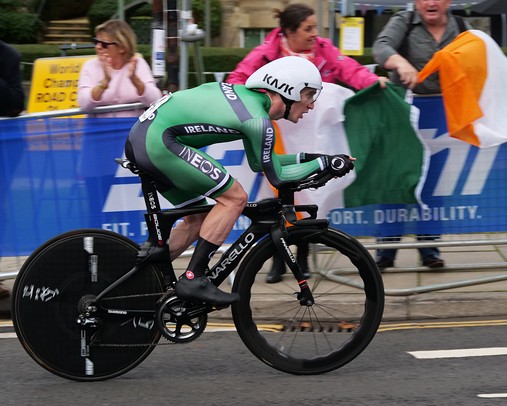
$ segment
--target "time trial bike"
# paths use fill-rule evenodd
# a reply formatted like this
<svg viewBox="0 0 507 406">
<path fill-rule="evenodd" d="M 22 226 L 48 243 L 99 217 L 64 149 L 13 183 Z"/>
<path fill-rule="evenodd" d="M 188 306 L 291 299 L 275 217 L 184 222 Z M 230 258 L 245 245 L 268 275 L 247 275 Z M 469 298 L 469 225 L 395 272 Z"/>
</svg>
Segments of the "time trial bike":
<svg viewBox="0 0 507 406">
<path fill-rule="evenodd" d="M 212 205 L 177 209 L 161 210 L 155 180 L 128 161 L 117 159 L 119 164 L 140 176 L 147 211 L 145 217 L 149 233 L 147 241 L 140 246 L 123 235 L 101 229 L 79 229 L 58 235 L 35 250 L 24 263 L 15 281 L 12 294 L 12 317 L 16 333 L 23 347 L 36 362 L 52 373 L 71 380 L 92 381 L 109 379 L 125 373 L 138 365 L 161 343 L 187 343 L 199 337 L 206 330 L 209 315 L 221 309 L 207 303 L 182 300 L 173 293 L 178 278 L 169 257 L 167 241 L 173 226 L 183 216 L 211 211 Z M 322 187 L 333 177 L 323 172 L 312 178 L 280 188 L 278 197 L 247 204 L 242 214 L 252 222 L 236 241 L 231 244 L 207 272 L 208 278 L 218 287 L 237 269 L 231 290 L 240 294 L 241 300 L 231 306 L 234 325 L 246 347 L 264 363 L 283 372 L 295 374 L 321 374 L 340 368 L 358 356 L 372 340 L 381 321 L 384 304 L 384 291 L 381 275 L 370 253 L 353 236 L 329 227 L 327 219 L 317 219 L 317 205 L 294 205 L 294 193 L 304 189 Z M 291 271 L 278 284 L 266 284 L 265 279 L 275 252 L 281 254 Z M 306 281 L 292 251 L 300 243 L 310 244 L 309 265 L 312 276 Z M 341 277 L 336 281 L 325 278 L 328 271 Z M 307 217 L 298 220 L 296 213 L 301 213 Z"/>
</svg>

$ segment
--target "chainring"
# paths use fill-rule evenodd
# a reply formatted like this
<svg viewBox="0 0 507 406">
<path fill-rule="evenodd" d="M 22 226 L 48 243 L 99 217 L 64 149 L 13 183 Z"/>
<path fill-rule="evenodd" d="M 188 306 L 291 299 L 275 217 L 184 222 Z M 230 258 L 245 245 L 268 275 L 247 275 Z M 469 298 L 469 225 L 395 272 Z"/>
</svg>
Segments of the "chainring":
<svg viewBox="0 0 507 406">
<path fill-rule="evenodd" d="M 173 294 L 169 294 L 162 298 L 158 309 L 156 313 L 156 318 L 157 325 L 162 335 L 167 339 L 175 343 L 188 343 L 193 341 L 201 335 L 206 327 L 208 318 L 207 313 L 210 310 L 208 306 L 202 303 L 198 304 L 180 299 Z"/>
</svg>

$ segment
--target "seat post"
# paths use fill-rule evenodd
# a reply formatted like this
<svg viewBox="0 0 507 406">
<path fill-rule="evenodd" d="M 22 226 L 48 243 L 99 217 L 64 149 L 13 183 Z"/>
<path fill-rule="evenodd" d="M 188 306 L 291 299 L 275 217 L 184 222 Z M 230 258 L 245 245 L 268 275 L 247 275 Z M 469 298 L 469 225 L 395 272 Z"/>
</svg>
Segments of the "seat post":
<svg viewBox="0 0 507 406">
<path fill-rule="evenodd" d="M 138 173 L 141 180 L 143 195 L 147 211 L 145 218 L 149 234 L 149 240 L 158 246 L 165 246 L 169 237 L 170 228 L 162 224 L 161 208 L 155 184 L 148 174 Z"/>
<path fill-rule="evenodd" d="M 141 180 L 142 189 L 146 207 L 148 213 L 153 213 L 160 212 L 161 208 L 156 188 L 150 176 L 144 173 L 139 173 L 138 175 Z"/>
</svg>

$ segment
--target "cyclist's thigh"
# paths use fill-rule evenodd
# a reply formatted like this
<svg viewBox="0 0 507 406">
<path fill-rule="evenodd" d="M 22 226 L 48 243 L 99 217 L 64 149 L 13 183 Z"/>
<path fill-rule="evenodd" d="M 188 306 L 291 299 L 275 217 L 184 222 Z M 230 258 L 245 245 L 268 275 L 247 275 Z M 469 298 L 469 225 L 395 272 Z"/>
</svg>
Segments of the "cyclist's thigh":
<svg viewBox="0 0 507 406">
<path fill-rule="evenodd" d="M 132 144 L 136 164 L 153 175 L 165 187 L 159 188 L 163 196 L 177 207 L 199 203 L 203 196 L 215 198 L 230 188 L 234 181 L 225 168 L 213 158 L 199 149 L 183 144 L 177 140 L 175 135 L 156 122 L 147 126 L 143 123 L 133 128 L 129 137 Z"/>
<path fill-rule="evenodd" d="M 178 205 L 188 202 L 192 199 L 201 196 L 216 198 L 229 189 L 232 185 L 234 180 L 223 166 L 219 164 L 216 160 L 207 154 L 195 148 L 177 142 L 169 143 L 165 142 L 165 148 L 156 148 L 152 151 L 148 149 L 148 155 L 152 164 L 169 179 L 173 187 L 168 189 L 162 193 L 171 203 Z"/>
</svg>

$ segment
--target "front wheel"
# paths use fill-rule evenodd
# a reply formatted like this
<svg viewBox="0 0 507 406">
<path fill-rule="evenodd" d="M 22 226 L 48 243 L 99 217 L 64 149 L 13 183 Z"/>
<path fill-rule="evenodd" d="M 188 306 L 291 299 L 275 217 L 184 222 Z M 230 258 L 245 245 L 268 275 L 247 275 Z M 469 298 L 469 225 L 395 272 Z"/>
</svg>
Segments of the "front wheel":
<svg viewBox="0 0 507 406">
<path fill-rule="evenodd" d="M 340 368 L 358 356 L 368 345 L 375 335 L 382 318 L 384 303 L 384 291 L 382 279 L 374 260 L 366 249 L 354 238 L 340 231 L 331 229 L 323 230 L 292 227 L 288 229 L 287 243 L 293 252 L 297 252 L 297 244 L 310 243 L 308 262 L 311 277 L 308 282 L 316 302 L 312 306 L 301 305 L 293 293 L 300 291 L 297 281 L 290 271 L 286 272 L 281 283 L 267 284 L 265 280 L 272 263 L 271 259 L 275 250 L 272 240 L 268 238 L 261 242 L 247 255 L 235 279 L 234 290 L 240 294 L 242 300 L 232 305 L 232 313 L 238 333 L 249 350 L 263 362 L 281 371 L 294 374 L 320 374 Z"/>
<path fill-rule="evenodd" d="M 118 234 L 103 230 L 82 229 L 62 234 L 43 244 L 24 263 L 14 284 L 12 296 L 12 319 L 19 340 L 30 356 L 45 369 L 64 378 L 81 381 L 91 381 L 109 379 L 127 372 L 147 357 L 160 337 L 154 318 L 155 303 L 163 291 L 162 281 L 158 271 L 152 265 L 148 265 L 105 296 L 101 303 L 114 310 L 97 311 L 97 327 L 90 328 L 78 323 L 78 317 L 86 306 L 103 290 L 133 267 L 139 247 L 132 241 Z M 126 315 L 129 308 L 146 309 L 146 317 L 134 317 Z"/>
</svg>

